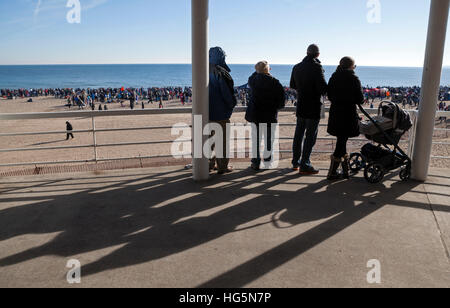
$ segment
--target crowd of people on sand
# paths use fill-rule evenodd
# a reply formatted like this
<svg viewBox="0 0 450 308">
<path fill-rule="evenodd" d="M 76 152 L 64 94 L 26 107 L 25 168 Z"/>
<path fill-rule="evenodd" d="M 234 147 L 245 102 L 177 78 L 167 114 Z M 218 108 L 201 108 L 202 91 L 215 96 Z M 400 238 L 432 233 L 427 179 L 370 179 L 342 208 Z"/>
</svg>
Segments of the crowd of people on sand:
<svg viewBox="0 0 450 308">
<path fill-rule="evenodd" d="M 89 108 L 96 109 L 96 103 L 99 103 L 99 109 L 104 110 L 103 104 L 120 103 L 124 107 L 123 102 L 128 101 L 135 104 L 139 101 L 145 101 L 150 104 L 159 103 L 159 107 L 162 108 L 165 101 L 178 100 L 184 105 L 192 101 L 192 87 L 167 87 L 159 88 L 155 87 L 149 88 L 123 88 L 105 88 L 93 89 L 89 88 L 85 89 L 73 89 L 69 88 L 59 89 L 16 89 L 12 90 L 8 89 L 0 89 L 0 96 L 5 99 L 25 98 L 29 98 L 28 102 L 32 102 L 32 98 L 39 97 L 52 97 L 56 99 L 63 99 L 67 100 L 67 106 L 70 107 L 74 106 L 80 109 Z"/>
<path fill-rule="evenodd" d="M 41 89 L 0 89 L 0 97 L 5 99 L 28 98 L 28 102 L 32 102 L 34 97 L 53 97 L 57 99 L 67 99 L 67 107 L 77 107 L 81 109 L 87 108 L 96 109 L 96 104 L 100 104 L 98 108 L 101 110 L 108 110 L 107 104 L 116 103 L 120 103 L 122 107 L 126 107 L 124 101 L 130 101 L 130 107 L 133 109 L 140 101 L 142 108 L 145 108 L 144 101 L 150 104 L 157 103 L 159 108 L 164 108 L 163 102 L 177 100 L 183 105 L 192 102 L 192 87 L 177 87 L 127 88 L 123 88 L 73 89 L 69 88 Z M 417 108 L 419 104 L 421 88 L 417 86 L 411 87 L 373 87 L 367 86 L 363 88 L 364 104 L 374 109 L 376 101 L 389 100 L 395 103 L 402 104 L 403 108 Z M 238 103 L 243 106 L 248 106 L 250 99 L 250 89 L 249 84 L 238 87 L 234 87 L 234 94 Z M 450 101 L 450 87 L 440 87 L 438 109 L 444 111 L 450 111 L 450 106 L 447 105 L 446 101 Z M 289 87 L 284 87 L 284 92 L 286 105 L 297 106 L 297 91 Z M 106 108 L 101 105 L 105 104 Z"/>
<path fill-rule="evenodd" d="M 319 60 L 320 52 L 319 47 L 314 44 L 308 47 L 306 57 L 293 68 L 289 89 L 297 93 L 288 92 L 271 73 L 271 67 L 267 61 L 258 62 L 255 66 L 255 72 L 251 75 L 247 86 L 236 89 L 227 64 L 225 52 L 219 47 L 211 48 L 209 55 L 210 62 L 209 115 L 210 121 L 218 125 L 216 129 L 222 128 L 223 146 L 210 161 L 210 171 L 216 171 L 220 174 L 231 173 L 233 169 L 229 164 L 227 149 L 229 141 L 227 126 L 239 99 L 245 100 L 248 107 L 245 116 L 246 121 L 253 123 L 252 144 L 255 149 L 251 165 L 252 170 L 259 171 L 265 163 L 270 163 L 273 158 L 273 128 L 278 124 L 278 112 L 283 109 L 289 99 L 295 99 L 297 122 L 292 149 L 293 153 L 292 168 L 302 175 L 315 175 L 320 172 L 312 164 L 310 158 L 317 139 L 323 103 L 326 96 L 331 103 L 327 133 L 337 138 L 328 173 L 328 180 L 350 179 L 350 158 L 346 148 L 349 139 L 360 135 L 360 119 L 356 106 L 372 102 L 376 99 L 402 99 L 397 103 L 417 105 L 421 89 L 417 87 L 381 88 L 364 88 L 355 72 L 356 66 L 355 60 L 350 57 L 343 57 L 339 65 L 329 81 L 325 79 L 324 70 Z M 442 101 L 440 107 L 444 108 L 443 101 L 450 97 L 449 87 L 441 87 L 439 97 Z M 260 152 L 261 139 L 265 140 L 264 158 Z"/>
</svg>

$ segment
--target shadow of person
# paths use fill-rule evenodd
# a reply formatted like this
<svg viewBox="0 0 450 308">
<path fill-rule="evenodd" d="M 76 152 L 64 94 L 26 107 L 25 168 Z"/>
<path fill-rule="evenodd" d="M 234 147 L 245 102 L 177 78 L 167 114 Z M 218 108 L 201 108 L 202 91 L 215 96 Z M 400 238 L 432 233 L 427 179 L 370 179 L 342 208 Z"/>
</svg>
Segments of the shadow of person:
<svg viewBox="0 0 450 308">
<path fill-rule="evenodd" d="M 24 234 L 41 234 L 60 232 L 55 238 L 41 246 L 8 256 L 0 260 L 0 267 L 10 266 L 48 255 L 68 257 L 111 247 L 122 246 L 96 261 L 83 265 L 83 277 L 110 270 L 153 261 L 173 255 L 212 241 L 237 230 L 238 227 L 262 217 L 273 215 L 284 211 L 279 220 L 295 225 L 310 221 L 333 217 L 329 220 L 251 261 L 205 284 L 209 287 L 243 286 L 311 248 L 385 205 L 393 202 L 400 196 L 418 184 L 393 184 L 389 188 L 382 185 L 371 186 L 359 179 L 331 184 L 319 176 L 314 182 L 290 191 L 283 190 L 282 186 L 298 180 L 298 176 L 286 170 L 270 170 L 255 175 L 251 170 L 244 170 L 222 177 L 214 177 L 207 183 L 194 183 L 189 173 L 181 171 L 173 174 L 158 174 L 136 180 L 131 179 L 103 187 L 63 196 L 56 196 L 51 200 L 23 206 L 8 208 L 0 211 L 0 241 Z M 367 192 L 376 193 L 375 197 L 362 197 Z M 356 206 L 355 200 L 362 200 L 362 204 Z"/>
<path fill-rule="evenodd" d="M 346 181 L 330 182 L 326 180 L 309 186 L 301 190 L 301 196 L 295 206 L 292 206 L 293 202 L 285 200 L 286 207 L 280 212 L 274 215 L 273 224 L 278 228 L 282 228 L 279 224 L 295 226 L 304 223 L 316 221 L 332 217 L 333 216 L 350 210 L 356 207 L 358 202 L 362 200 L 361 194 L 379 193 L 386 190 L 386 186 L 382 184 L 376 185 L 370 185 L 362 178 L 355 178 L 350 181 Z"/>
<path fill-rule="evenodd" d="M 196 219 L 173 225 L 177 221 L 203 211 L 210 210 L 218 206 L 223 206 L 244 195 L 249 191 L 240 191 L 240 187 L 249 185 L 254 177 L 250 171 L 244 170 L 225 177 L 215 177 L 209 182 L 200 184 L 193 182 L 189 173 L 181 171 L 178 175 L 157 175 L 139 179 L 138 183 L 148 181 L 148 183 L 133 184 L 134 180 L 124 181 L 100 188 L 94 188 L 73 194 L 54 196 L 52 200 L 41 200 L 49 197 L 21 197 L 20 201 L 37 202 L 27 205 L 7 208 L 0 211 L 0 223 L 3 227 L 0 231 L 0 241 L 26 234 L 41 234 L 60 233 L 51 241 L 44 245 L 15 254 L 0 260 L 0 266 L 6 266 L 23 262 L 46 255 L 70 256 L 122 244 L 127 244 L 124 250 L 127 257 L 108 264 L 113 267 L 137 263 L 163 257 L 192 247 L 192 245 L 213 239 L 215 234 L 222 234 L 229 229 L 216 229 L 214 234 L 209 236 L 207 230 L 215 228 L 214 223 L 208 219 L 204 220 L 205 227 L 200 226 Z M 134 246 L 147 246 L 146 250 L 130 254 Z M 223 181 L 229 181 L 227 185 L 218 190 L 208 187 L 223 183 Z M 0 200 L 3 203 L 20 200 L 13 198 Z M 204 230 L 201 237 L 195 230 Z M 272 175 L 260 176 L 261 181 Z M 34 187 L 35 191 L 39 193 L 39 187 Z M 163 249 L 171 242 L 169 249 Z M 244 177 L 251 177 L 245 181 Z M 174 234 L 181 235 L 174 238 Z M 181 242 L 180 246 L 175 244 Z"/>
<path fill-rule="evenodd" d="M 284 207 L 280 212 L 279 219 L 274 215 L 273 223 L 275 227 L 280 228 L 282 223 L 288 224 L 292 227 L 306 222 L 328 218 L 312 228 L 270 250 L 240 265 L 217 277 L 198 286 L 198 288 L 231 288 L 243 287 L 299 256 L 347 228 L 389 204 L 395 204 L 397 199 L 421 184 L 417 182 L 396 182 L 388 186 L 383 184 L 369 185 L 360 177 L 351 181 L 341 182 L 329 185 L 325 190 L 320 190 L 320 185 L 324 185 L 326 181 L 319 184 L 314 184 L 298 192 L 296 204 L 291 200 L 283 200 Z M 416 202 L 407 202 L 402 205 L 417 207 Z"/>
</svg>

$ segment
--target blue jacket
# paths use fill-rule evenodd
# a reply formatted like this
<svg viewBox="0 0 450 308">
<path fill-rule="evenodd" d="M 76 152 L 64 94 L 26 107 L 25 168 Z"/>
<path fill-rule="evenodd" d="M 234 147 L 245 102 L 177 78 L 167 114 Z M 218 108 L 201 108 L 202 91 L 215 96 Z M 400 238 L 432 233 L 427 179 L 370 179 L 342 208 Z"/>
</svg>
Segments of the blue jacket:
<svg viewBox="0 0 450 308">
<path fill-rule="evenodd" d="M 209 92 L 209 111 L 210 121 L 221 121 L 230 119 L 237 102 L 234 92 L 234 82 L 229 72 L 231 71 L 225 61 L 225 54 L 221 48 L 217 47 L 211 49 L 209 54 L 210 58 L 210 72 L 209 79 L 210 77 Z"/>
</svg>

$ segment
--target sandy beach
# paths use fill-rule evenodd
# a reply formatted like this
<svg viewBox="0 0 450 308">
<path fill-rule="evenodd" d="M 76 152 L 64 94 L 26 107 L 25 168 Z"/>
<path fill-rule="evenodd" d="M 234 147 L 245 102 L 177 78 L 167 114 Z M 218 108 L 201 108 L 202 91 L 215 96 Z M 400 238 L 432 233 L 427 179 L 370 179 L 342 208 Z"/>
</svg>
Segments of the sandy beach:
<svg viewBox="0 0 450 308">
<path fill-rule="evenodd" d="M 0 153 L 2 164 L 30 162 L 89 160 L 94 159 L 94 150 L 90 148 L 74 149 L 6 152 Z M 66 134 L 12 137 L 0 136 L 0 148 L 2 149 L 89 145 L 92 144 L 93 137 L 91 133 L 75 133 L 75 139 L 66 141 Z M 65 122 L 70 121 L 76 130 L 87 130 L 92 128 L 91 118 L 69 118 L 65 119 L 14 121 L 0 121 L 0 133 L 60 131 L 65 131 Z M 177 123 L 185 123 L 190 124 L 191 118 L 189 114 L 184 115 L 163 115 L 108 117 L 96 119 L 96 129 L 117 128 L 135 128 L 143 126 L 171 126 Z M 69 109 L 66 105 L 66 101 L 52 98 L 39 97 L 33 99 L 33 103 L 28 103 L 26 99 L 6 100 L 0 98 L 0 113 L 62 112 L 79 110 L 76 106 Z M 160 130 L 105 132 L 96 134 L 98 144 L 168 140 L 174 140 L 179 136 L 171 136 L 170 128 Z M 101 147 L 97 149 L 99 159 L 115 159 L 125 157 L 140 157 L 164 155 L 170 154 L 171 144 Z M 97 164 L 97 168 L 110 169 L 125 168 L 141 166 L 184 164 L 189 161 L 176 159 L 147 159 L 139 161 L 117 161 L 107 164 Z M 37 166 L 9 167 L 0 167 L 0 176 L 17 174 L 21 172 L 29 173 L 37 167 L 45 171 L 45 164 Z M 450 147 L 446 145 L 434 145 L 433 150 L 433 155 L 440 156 L 450 156 Z M 321 151 L 331 151 L 335 142 L 329 140 L 319 140 L 315 149 Z M 296 117 L 292 112 L 281 112 L 279 116 L 280 123 L 296 123 Z M 437 142 L 450 142 L 448 132 L 438 131 L 434 134 Z M 280 127 L 280 137 L 294 137 L 294 127 Z M 432 166 L 450 168 L 450 160 L 432 159 Z M 76 166 L 52 166 L 47 170 L 65 172 L 65 170 L 76 171 Z M 108 105 L 108 110 L 129 109 L 129 102 L 125 101 L 123 107 L 117 103 Z M 232 122 L 245 124 L 244 113 L 235 113 L 232 118 Z M 281 140 L 280 144 L 281 150 L 291 150 L 291 140 Z M 314 154 L 313 160 L 318 161 L 328 160 L 329 154 Z M 181 103 L 177 101 L 164 102 L 164 107 L 181 107 Z M 365 142 L 352 142 L 350 151 L 357 151 Z M 319 137 L 327 137 L 326 127 L 321 127 Z M 145 103 L 145 108 L 158 108 L 158 103 L 150 104 Z M 443 123 L 436 126 L 442 128 L 450 128 L 450 123 Z M 80 170 L 85 170 L 87 164 L 78 164 Z M 290 156 L 287 154 L 282 154 L 283 159 Z M 142 108 L 140 102 L 136 108 Z M 321 122 L 326 125 L 326 119 Z"/>
</svg>

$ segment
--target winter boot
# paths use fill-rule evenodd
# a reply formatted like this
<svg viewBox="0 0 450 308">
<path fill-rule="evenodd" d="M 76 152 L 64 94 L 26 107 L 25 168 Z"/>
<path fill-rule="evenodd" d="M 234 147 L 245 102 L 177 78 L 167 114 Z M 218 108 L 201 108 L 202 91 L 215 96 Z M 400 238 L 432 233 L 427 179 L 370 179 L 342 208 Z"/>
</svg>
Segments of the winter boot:
<svg viewBox="0 0 450 308">
<path fill-rule="evenodd" d="M 327 179 L 331 181 L 336 180 L 340 178 L 340 176 L 337 171 L 341 163 L 341 159 L 339 158 L 334 157 L 334 155 L 332 155 L 331 158 L 331 163 Z"/>
<path fill-rule="evenodd" d="M 348 154 L 346 154 L 342 160 L 342 166 L 343 176 L 345 179 L 349 179 L 350 177 L 350 159 Z"/>
</svg>

